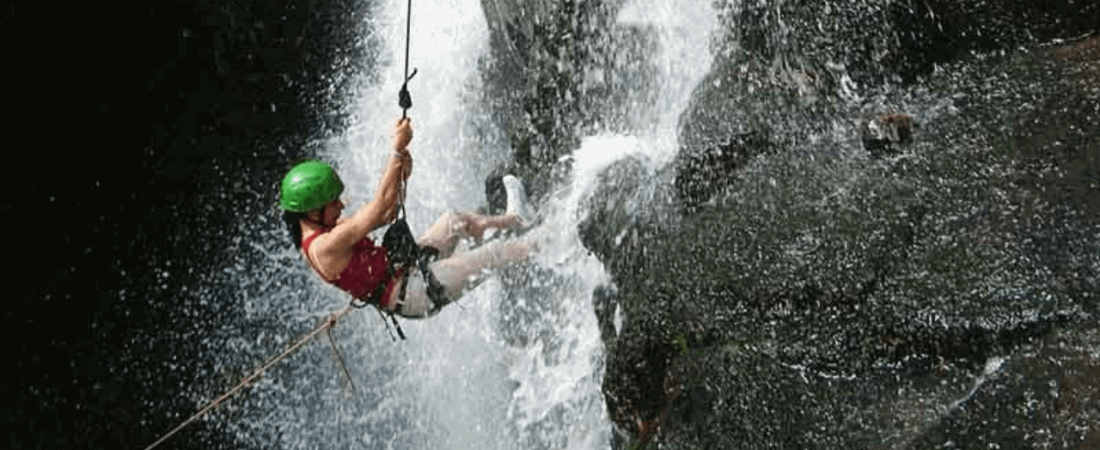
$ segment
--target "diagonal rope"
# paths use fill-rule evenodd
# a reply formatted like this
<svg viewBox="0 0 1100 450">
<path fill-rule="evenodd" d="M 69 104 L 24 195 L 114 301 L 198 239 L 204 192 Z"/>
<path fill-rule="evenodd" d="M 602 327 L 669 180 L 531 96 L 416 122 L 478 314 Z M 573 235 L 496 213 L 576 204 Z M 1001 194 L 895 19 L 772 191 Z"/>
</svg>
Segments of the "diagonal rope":
<svg viewBox="0 0 1100 450">
<path fill-rule="evenodd" d="M 165 441 L 219 405 L 224 401 L 237 393 L 261 375 L 268 369 L 285 359 L 303 346 L 310 340 L 319 334 L 334 327 L 339 319 L 351 312 L 354 308 L 350 305 L 332 315 L 329 319 L 300 339 L 293 345 L 277 356 L 270 359 L 262 366 L 234 387 L 216 399 L 210 402 L 196 413 L 159 439 L 148 446 L 146 450 L 152 449 Z"/>
<path fill-rule="evenodd" d="M 234 387 L 216 399 L 210 402 L 203 408 L 146 448 L 150 450 L 162 443 L 240 391 L 270 368 L 295 352 L 303 346 L 310 340 L 326 330 L 330 331 L 329 337 L 347 379 L 354 391 L 354 385 L 348 372 L 342 356 L 331 334 L 331 329 L 336 325 L 337 321 L 355 308 L 355 303 L 335 313 L 325 322 L 300 339 L 296 343 L 279 355 L 269 360 L 257 370 Z M 411 18 L 412 0 L 408 0 L 408 5 L 406 27 L 406 41 L 404 75 L 404 82 L 399 94 L 399 105 L 402 109 L 402 118 L 407 117 L 407 110 L 412 107 L 411 97 L 407 88 L 408 83 L 418 72 L 414 67 L 412 74 L 409 73 L 409 60 L 411 36 Z M 402 181 L 400 204 L 399 219 L 404 219 L 405 182 Z M 398 332 L 404 340 L 404 336 L 398 326 Z M 394 321 L 395 327 L 398 322 Z"/>
</svg>

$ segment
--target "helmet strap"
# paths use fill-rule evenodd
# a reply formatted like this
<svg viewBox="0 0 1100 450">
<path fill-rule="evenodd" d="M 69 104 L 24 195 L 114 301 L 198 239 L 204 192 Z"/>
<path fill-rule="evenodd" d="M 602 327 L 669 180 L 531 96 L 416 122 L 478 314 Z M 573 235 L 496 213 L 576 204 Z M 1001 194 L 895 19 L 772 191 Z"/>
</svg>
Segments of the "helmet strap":
<svg viewBox="0 0 1100 450">
<path fill-rule="evenodd" d="M 308 223 L 316 227 L 321 228 L 328 228 L 328 226 L 323 223 L 324 213 L 324 206 L 320 209 L 316 210 L 307 212 L 303 220 Z M 314 219 L 313 215 L 315 212 L 317 215 L 317 220 Z"/>
</svg>

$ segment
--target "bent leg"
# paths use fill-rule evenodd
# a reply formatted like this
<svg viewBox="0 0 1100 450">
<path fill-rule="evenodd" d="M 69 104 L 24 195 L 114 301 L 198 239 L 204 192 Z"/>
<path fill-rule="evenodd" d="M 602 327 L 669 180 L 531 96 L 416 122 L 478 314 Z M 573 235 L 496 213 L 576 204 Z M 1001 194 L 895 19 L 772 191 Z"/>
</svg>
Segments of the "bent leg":
<svg viewBox="0 0 1100 450">
<path fill-rule="evenodd" d="M 513 214 L 490 216 L 473 213 L 457 212 L 449 212 L 443 214 L 426 232 L 417 239 L 418 245 L 432 247 L 438 249 L 441 257 L 446 258 L 452 254 L 460 239 L 471 238 L 479 243 L 487 230 L 491 228 L 502 229 L 517 227 L 522 224 L 520 217 Z"/>
<path fill-rule="evenodd" d="M 466 288 L 475 286 L 480 279 L 481 272 L 485 269 L 509 266 L 525 262 L 534 249 L 531 244 L 519 241 L 507 241 L 505 242 L 493 242 L 477 249 L 434 262 L 429 266 L 443 287 L 445 296 L 452 300 L 458 299 Z"/>
<path fill-rule="evenodd" d="M 396 313 L 408 318 L 424 318 L 433 315 L 443 306 L 460 298 L 464 290 L 474 287 L 484 280 L 482 272 L 486 269 L 517 265 L 525 262 L 542 247 L 546 245 L 545 235 L 549 230 L 541 228 L 517 240 L 491 242 L 475 249 L 432 262 L 429 267 L 442 289 L 442 299 L 436 299 L 428 295 L 428 286 L 419 272 L 410 275 L 409 283 L 405 292 L 405 299 L 397 309 Z"/>
<path fill-rule="evenodd" d="M 429 267 L 442 287 L 444 299 L 439 299 L 444 305 L 459 299 L 465 289 L 475 286 L 482 280 L 481 274 L 484 269 L 508 266 L 526 261 L 534 248 L 531 243 L 516 241 L 490 243 L 475 250 L 431 263 Z M 399 305 L 395 312 L 403 317 L 413 319 L 425 318 L 437 312 L 440 306 L 429 296 L 427 284 L 419 273 L 410 276 L 403 301 L 398 301 Z"/>
</svg>

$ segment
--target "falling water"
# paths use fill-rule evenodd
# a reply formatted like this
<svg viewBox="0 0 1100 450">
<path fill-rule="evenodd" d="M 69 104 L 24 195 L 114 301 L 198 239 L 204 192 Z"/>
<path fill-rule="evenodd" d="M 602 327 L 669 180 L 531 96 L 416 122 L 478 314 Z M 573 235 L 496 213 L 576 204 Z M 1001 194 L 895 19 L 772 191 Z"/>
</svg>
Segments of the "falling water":
<svg viewBox="0 0 1100 450">
<path fill-rule="evenodd" d="M 681 115 L 687 107 L 692 92 L 710 69 L 712 56 L 709 49 L 712 31 L 716 23 L 715 14 L 707 2 L 695 2 L 689 3 L 661 0 L 635 0 L 627 3 L 618 15 L 618 23 L 626 26 L 643 27 L 653 30 L 657 36 L 660 47 L 653 60 L 657 91 L 652 104 L 639 104 L 631 106 L 654 116 L 651 126 L 634 131 L 640 138 L 646 154 L 653 159 L 653 165 L 658 168 L 672 160 L 678 150 L 677 137 Z"/>
<path fill-rule="evenodd" d="M 345 381 L 331 346 L 314 343 L 253 388 L 244 408 L 224 413 L 226 427 L 244 443 L 266 448 L 443 448 L 466 449 L 561 448 L 580 449 L 609 448 L 613 435 L 601 389 L 605 355 L 593 306 L 593 292 L 611 284 L 603 265 L 581 245 L 575 230 L 585 215 L 583 207 L 603 169 L 625 157 L 643 157 L 654 171 L 675 155 L 677 122 L 690 93 L 709 68 L 708 42 L 714 14 L 707 6 L 686 7 L 672 0 L 640 0 L 626 3 L 616 20 L 619 26 L 644 27 L 656 36 L 659 52 L 652 60 L 655 102 L 630 106 L 651 118 L 627 134 L 590 136 L 567 158 L 572 175 L 539 206 L 542 230 L 551 244 L 526 267 L 493 272 L 459 301 L 429 320 L 400 322 L 408 341 L 394 342 L 386 324 L 370 309 L 350 315 L 332 333 L 352 378 Z M 423 230 L 447 210 L 472 210 L 484 205 L 483 181 L 490 168 L 507 159 L 511 152 L 479 104 L 479 62 L 489 54 L 489 29 L 478 0 L 462 0 L 413 9 L 410 69 L 419 69 L 409 85 L 412 96 L 414 172 L 408 184 L 407 214 L 413 230 Z M 392 125 L 400 114 L 396 94 L 403 81 L 406 1 L 387 0 L 369 15 L 388 58 L 377 63 L 378 77 L 361 81 L 356 127 L 324 142 L 319 156 L 336 164 L 345 182 L 350 211 L 372 194 L 389 151 Z M 315 323 L 347 301 L 346 295 L 312 277 L 291 249 L 267 252 L 272 265 L 290 272 L 271 276 L 303 279 L 304 289 L 284 288 L 247 301 L 249 315 L 279 311 L 293 327 L 283 333 L 264 333 L 253 342 L 258 348 L 285 345 L 304 324 Z"/>
</svg>

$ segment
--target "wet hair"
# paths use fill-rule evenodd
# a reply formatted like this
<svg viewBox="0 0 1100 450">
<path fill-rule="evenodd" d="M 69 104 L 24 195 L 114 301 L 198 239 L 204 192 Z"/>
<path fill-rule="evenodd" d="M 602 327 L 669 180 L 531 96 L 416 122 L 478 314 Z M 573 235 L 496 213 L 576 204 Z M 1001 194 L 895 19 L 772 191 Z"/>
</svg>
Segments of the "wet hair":
<svg viewBox="0 0 1100 450">
<path fill-rule="evenodd" d="M 301 241 L 301 227 L 300 220 L 301 220 L 307 217 L 308 213 L 304 212 L 298 212 L 284 211 L 282 217 L 287 226 L 291 241 L 295 245 L 296 249 L 301 249 L 302 242 Z"/>
</svg>

